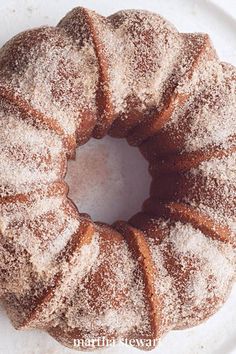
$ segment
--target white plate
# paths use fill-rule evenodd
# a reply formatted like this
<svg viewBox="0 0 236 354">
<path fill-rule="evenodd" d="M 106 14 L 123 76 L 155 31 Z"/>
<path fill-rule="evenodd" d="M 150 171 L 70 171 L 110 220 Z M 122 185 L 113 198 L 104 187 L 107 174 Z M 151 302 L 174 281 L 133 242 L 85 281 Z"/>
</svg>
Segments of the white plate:
<svg viewBox="0 0 236 354">
<path fill-rule="evenodd" d="M 105 15 L 109 14 L 123 8 L 140 8 L 158 12 L 175 24 L 180 31 L 191 32 L 206 32 L 210 34 L 214 44 L 222 60 L 236 64 L 236 43 L 235 39 L 236 29 L 236 2 L 232 0 L 216 0 L 212 1 L 196 0 L 129 0 L 121 1 L 97 0 L 56 0 L 18 0 L 12 1 L 0 0 L 0 45 L 21 30 L 46 24 L 54 25 L 69 10 L 78 5 L 91 8 Z M 82 164 L 86 157 L 90 162 L 95 142 L 89 142 L 78 155 L 78 163 L 70 165 L 70 175 L 67 180 L 74 181 L 75 173 L 81 189 L 75 187 L 72 191 L 79 207 L 83 206 L 82 210 L 91 213 L 94 218 L 109 222 L 119 218 L 127 218 L 135 212 L 148 192 L 149 177 L 146 172 L 147 166 L 136 150 L 127 147 L 125 142 L 105 138 L 101 141 L 96 143 L 96 156 L 90 166 L 85 166 L 85 173 L 77 172 L 78 164 Z M 161 354 L 236 354 L 236 286 L 233 291 L 228 301 L 220 311 L 203 325 L 189 330 L 171 332 L 164 338 L 159 346 L 154 352 Z M 62 347 L 49 336 L 43 332 L 37 331 L 19 332 L 13 329 L 2 309 L 0 313 L 0 354 L 67 354 L 75 352 Z M 119 346 L 105 350 L 107 354 L 114 353 L 141 353 L 130 347 Z M 89 188 L 84 189 L 89 180 Z M 85 175 L 94 172 L 85 179 Z M 127 200 L 127 191 L 131 197 Z M 106 173 L 101 173 L 106 167 Z M 145 185 L 146 189 L 141 187 Z"/>
</svg>

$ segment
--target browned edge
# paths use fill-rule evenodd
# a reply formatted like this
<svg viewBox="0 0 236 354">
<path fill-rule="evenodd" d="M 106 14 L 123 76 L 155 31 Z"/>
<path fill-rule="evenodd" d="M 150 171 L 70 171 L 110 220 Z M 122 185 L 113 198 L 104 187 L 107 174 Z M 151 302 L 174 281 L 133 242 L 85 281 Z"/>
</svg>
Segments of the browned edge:
<svg viewBox="0 0 236 354">
<path fill-rule="evenodd" d="M 159 156 L 156 163 L 151 163 L 149 169 L 151 175 L 155 177 L 157 175 L 175 172 L 181 172 L 189 170 L 193 168 L 197 168 L 202 162 L 208 161 L 214 158 L 219 159 L 226 157 L 236 152 L 236 144 L 232 144 L 229 148 L 225 149 L 220 146 L 211 146 L 207 147 L 202 150 L 198 150 L 196 151 L 173 154 L 166 156 Z M 233 142 L 235 140 L 236 136 L 233 136 L 228 139 Z"/>
<path fill-rule="evenodd" d="M 82 246 L 90 244 L 92 241 L 94 233 L 94 226 L 92 222 L 86 219 L 81 219 L 78 231 L 74 233 L 64 249 L 60 252 L 54 262 L 56 264 L 62 264 L 65 262 L 69 264 L 73 267 L 73 263 L 71 261 L 74 255 L 79 252 Z M 22 323 L 18 328 L 21 329 L 25 328 L 29 328 L 32 323 L 40 317 L 40 315 L 50 303 L 52 301 L 61 285 L 63 284 L 63 272 L 61 271 L 54 275 L 53 285 L 49 286 L 46 290 L 42 297 L 38 300 L 37 304 L 32 310 L 29 315 Z"/>
<path fill-rule="evenodd" d="M 172 94 L 164 108 L 158 114 L 153 117 L 151 121 L 144 122 L 137 126 L 131 133 L 128 137 L 128 141 L 130 145 L 138 146 L 151 136 L 155 135 L 168 121 L 170 121 L 172 114 L 176 108 L 182 107 L 189 98 L 189 94 L 182 94 L 178 93 L 178 84 L 177 87 Z M 206 52 L 208 48 L 211 48 L 211 44 L 209 36 L 205 34 L 205 42 L 197 57 L 194 60 L 190 69 L 185 73 L 184 78 L 181 78 L 181 82 L 185 78 L 186 81 L 190 81 L 197 67 L 203 56 Z M 213 58 L 215 56 L 215 52 L 212 48 L 212 53 L 209 53 L 209 59 Z M 165 91 L 162 96 L 165 97 Z"/>
<path fill-rule="evenodd" d="M 184 223 L 190 223 L 194 228 L 198 229 L 206 235 L 214 240 L 217 240 L 225 243 L 229 243 L 236 247 L 236 241 L 233 237 L 232 232 L 228 226 L 222 226 L 216 222 L 209 216 L 189 205 L 184 203 L 173 202 L 167 203 L 161 203 L 154 198 L 150 198 L 143 204 L 143 211 L 147 213 L 151 213 L 156 216 L 161 217 L 165 219 L 171 219 L 175 221 L 180 221 Z"/>
<path fill-rule="evenodd" d="M 26 194 L 19 194 L 6 196 L 2 197 L 0 195 L 0 205 L 3 204 L 20 202 L 21 203 L 27 203 L 39 193 L 44 192 L 46 197 L 57 196 L 62 195 L 62 196 L 67 194 L 68 192 L 68 186 L 64 181 L 60 180 L 58 180 L 46 186 L 45 190 L 41 188 L 32 192 L 30 192 Z"/>
<path fill-rule="evenodd" d="M 61 137 L 64 146 L 67 150 L 70 156 L 76 147 L 76 141 L 75 136 L 70 135 L 66 135 L 63 129 L 54 118 L 48 117 L 31 106 L 21 97 L 15 93 L 4 86 L 0 85 L 0 96 L 18 109 L 23 116 L 20 116 L 22 120 L 31 118 L 37 125 L 37 123 L 42 125 L 50 130 L 60 137 Z"/>
<path fill-rule="evenodd" d="M 98 87 L 96 95 L 97 106 L 98 112 L 98 120 L 96 125 L 93 131 L 93 136 L 96 138 L 102 138 L 107 132 L 109 128 L 112 123 L 113 115 L 113 107 L 109 91 L 109 73 L 108 60 L 106 57 L 104 47 L 99 37 L 99 32 L 96 28 L 95 24 L 89 11 L 84 8 L 80 8 L 84 16 L 88 26 L 94 46 L 94 50 L 97 58 L 99 70 L 99 80 Z"/>
<path fill-rule="evenodd" d="M 118 221 L 113 225 L 116 230 L 122 234 L 126 241 L 134 257 L 138 262 L 142 271 L 145 288 L 145 297 L 147 302 L 149 306 L 149 312 L 151 329 L 150 340 L 158 339 L 160 337 L 162 321 L 161 316 L 161 307 L 162 309 L 161 300 L 157 296 L 155 289 L 155 283 L 157 272 L 151 253 L 149 246 L 142 231 L 137 229 L 133 227 L 127 223 L 122 221 Z"/>
</svg>

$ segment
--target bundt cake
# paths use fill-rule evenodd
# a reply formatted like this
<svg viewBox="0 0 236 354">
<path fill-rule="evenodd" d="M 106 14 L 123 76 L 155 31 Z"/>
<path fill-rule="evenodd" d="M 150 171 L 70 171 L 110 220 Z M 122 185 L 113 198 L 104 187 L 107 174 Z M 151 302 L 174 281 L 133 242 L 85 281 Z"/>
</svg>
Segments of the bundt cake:
<svg viewBox="0 0 236 354">
<path fill-rule="evenodd" d="M 194 326 L 208 318 L 225 302 L 235 279 L 236 259 L 235 211 L 236 141 L 236 70 L 232 65 L 220 62 L 208 36 L 204 34 L 182 34 L 160 16 L 146 11 L 121 11 L 106 18 L 84 8 L 75 8 L 64 17 L 56 27 L 43 27 L 20 33 L 4 45 L 0 52 L 0 243 L 0 298 L 15 328 L 37 328 L 45 330 L 65 346 L 77 349 L 92 349 L 122 340 L 141 349 L 152 349 L 167 331 Z M 126 222 L 117 220 L 112 226 L 93 221 L 88 215 L 80 213 L 68 195 L 68 188 L 64 180 L 67 168 L 67 160 L 75 157 L 75 149 L 93 137 L 101 138 L 107 134 L 119 138 L 126 138 L 130 145 L 137 146 L 149 163 L 152 182 L 149 199 L 144 202 L 142 211 Z"/>
</svg>

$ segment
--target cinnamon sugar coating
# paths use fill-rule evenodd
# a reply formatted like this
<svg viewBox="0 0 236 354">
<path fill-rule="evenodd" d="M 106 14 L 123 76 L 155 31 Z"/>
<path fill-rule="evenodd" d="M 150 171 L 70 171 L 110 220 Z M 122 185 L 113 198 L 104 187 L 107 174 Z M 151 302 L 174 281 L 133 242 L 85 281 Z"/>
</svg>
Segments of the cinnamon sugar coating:
<svg viewBox="0 0 236 354">
<path fill-rule="evenodd" d="M 236 103 L 236 70 L 232 65 L 220 62 L 208 36 L 204 34 L 182 34 L 160 16 L 146 11 L 128 10 L 104 17 L 84 8 L 75 8 L 64 17 L 56 27 L 42 27 L 20 33 L 4 45 L 0 52 L 0 298 L 16 328 L 39 328 L 48 332 L 65 346 L 77 349 L 95 349 L 98 345 L 89 342 L 103 337 L 108 340 L 121 341 L 133 340 L 140 349 L 152 349 L 167 331 L 194 326 L 210 317 L 226 300 L 235 279 L 236 259 L 236 145 L 235 141 L 236 127 L 235 111 Z M 101 138 L 106 135 L 127 139 L 130 144 L 137 146 L 148 161 L 152 180 L 149 200 L 144 202 L 143 210 L 128 222 L 118 221 L 112 226 L 93 222 L 89 216 L 79 212 L 68 196 L 68 187 L 64 181 L 68 159 L 75 157 L 75 149 L 92 137 Z M 76 339 L 84 341 L 80 348 L 73 347 Z"/>
</svg>

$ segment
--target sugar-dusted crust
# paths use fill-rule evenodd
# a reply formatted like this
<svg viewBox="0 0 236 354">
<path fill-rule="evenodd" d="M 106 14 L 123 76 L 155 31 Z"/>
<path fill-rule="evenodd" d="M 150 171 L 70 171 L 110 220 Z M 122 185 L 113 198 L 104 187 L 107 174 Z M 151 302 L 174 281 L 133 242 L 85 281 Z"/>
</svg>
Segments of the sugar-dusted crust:
<svg viewBox="0 0 236 354">
<path fill-rule="evenodd" d="M 236 71 L 233 66 L 219 61 L 207 34 L 181 34 L 163 18 L 150 12 L 133 10 L 121 11 L 106 18 L 84 8 L 75 8 L 63 18 L 56 27 L 43 27 L 23 32 L 6 43 L 0 52 L 0 297 L 15 328 L 43 328 L 65 346 L 83 350 L 94 349 L 106 344 L 101 338 L 115 342 L 124 341 L 142 349 L 152 349 L 167 331 L 196 325 L 211 316 L 226 300 L 235 277 L 236 146 L 235 141 Z M 64 181 L 68 159 L 75 157 L 75 149 L 92 137 L 101 138 L 106 135 L 127 139 L 130 144 L 137 146 L 148 161 L 152 180 L 149 200 L 144 202 L 143 209 L 128 222 L 118 221 L 112 226 L 92 221 L 88 215 L 81 214 L 68 196 L 68 188 Z M 80 346 L 74 346 L 74 340 L 80 340 Z"/>
</svg>

